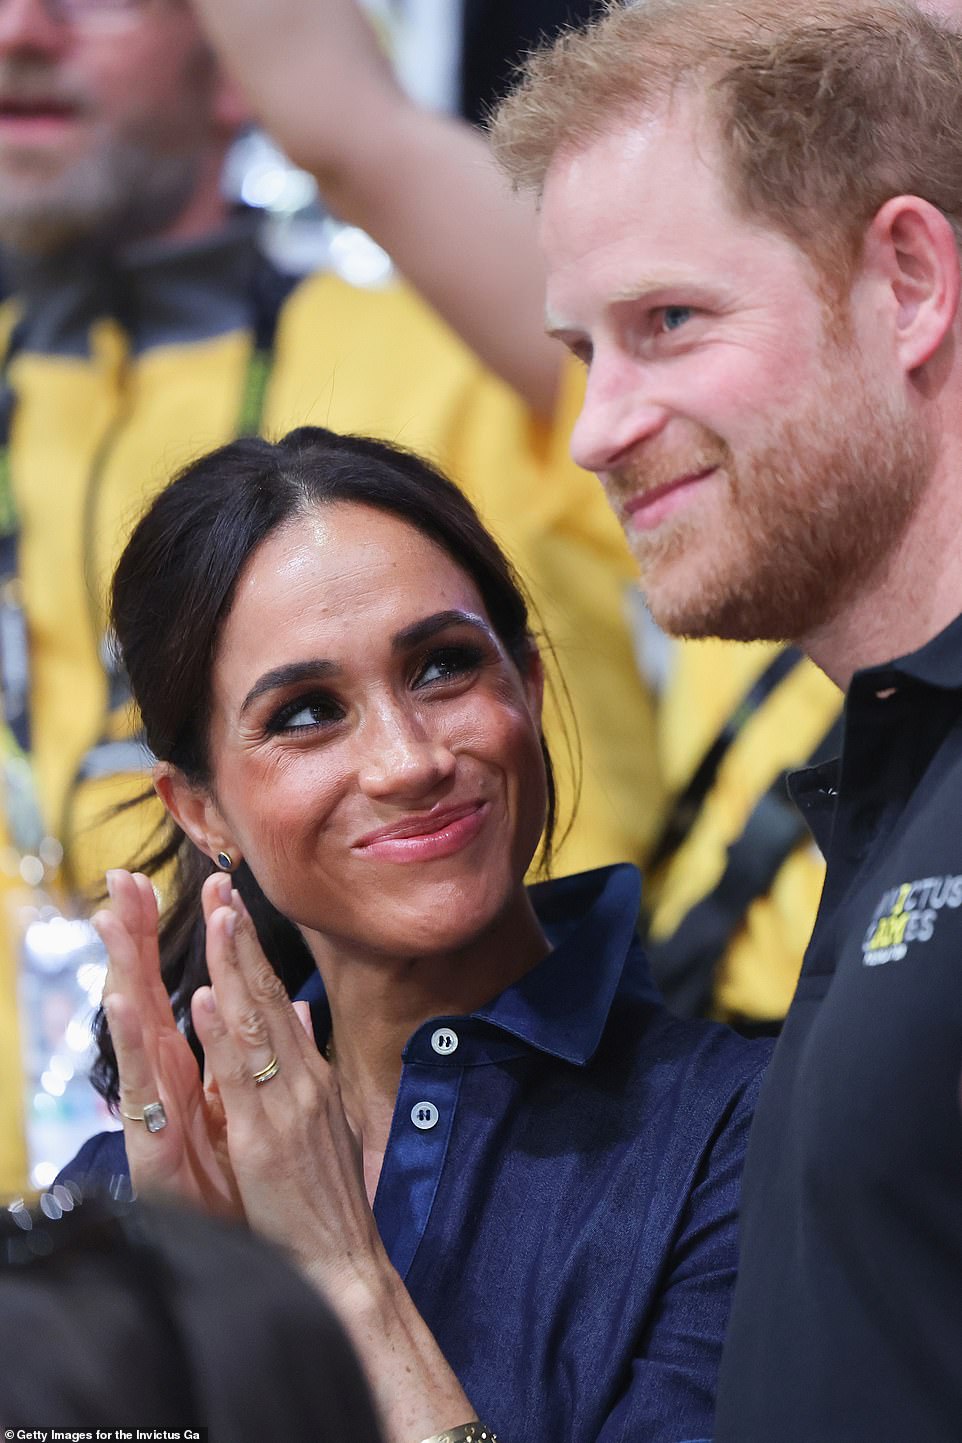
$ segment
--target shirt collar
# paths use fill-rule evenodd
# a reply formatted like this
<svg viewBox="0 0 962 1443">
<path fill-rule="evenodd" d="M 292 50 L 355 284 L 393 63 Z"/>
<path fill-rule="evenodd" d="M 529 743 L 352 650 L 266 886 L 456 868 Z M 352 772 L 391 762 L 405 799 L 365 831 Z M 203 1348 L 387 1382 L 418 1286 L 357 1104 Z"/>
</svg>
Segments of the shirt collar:
<svg viewBox="0 0 962 1443">
<path fill-rule="evenodd" d="M 850 717 L 853 707 L 881 692 L 898 688 L 907 681 L 947 692 L 962 690 L 962 616 L 959 616 L 917 650 L 880 665 L 859 670 L 853 676 L 846 699 L 846 711 Z M 842 771 L 841 758 L 792 772 L 789 778 L 789 793 L 802 812 L 823 854 L 827 853 L 834 820 L 835 807 Z"/>
<path fill-rule="evenodd" d="M 867 689 L 874 691 L 884 690 L 906 678 L 947 691 L 962 689 L 962 616 L 959 616 L 921 647 L 884 665 L 855 672 L 850 690 L 852 694 Z"/>
<path fill-rule="evenodd" d="M 827 856 L 834 820 L 841 770 L 841 760 L 837 758 L 818 765 L 793 771 L 788 777 L 788 792 L 799 809 L 823 857 Z"/>
<path fill-rule="evenodd" d="M 529 888 L 535 910 L 553 948 L 546 959 L 474 1015 L 536 1048 L 571 1063 L 584 1065 L 596 1051 L 631 953 L 642 986 L 657 997 L 636 937 L 641 895 L 640 875 L 633 866 L 621 864 L 535 885 Z"/>
<path fill-rule="evenodd" d="M 661 1005 L 637 936 L 642 880 L 633 865 L 621 864 L 533 885 L 530 891 L 535 910 L 553 948 L 550 954 L 520 980 L 470 1015 L 536 1049 L 576 1065 L 585 1065 L 597 1050 L 616 994 L 624 987 L 656 1005 Z M 330 1026 L 321 977 L 314 975 L 298 995 L 311 1003 L 316 1036 L 321 1044 Z"/>
<path fill-rule="evenodd" d="M 22 313 L 21 344 L 27 350 L 60 355 L 87 355 L 89 348 L 88 330 L 93 319 L 112 316 L 125 328 L 135 353 L 163 344 L 177 344 L 213 337 L 251 324 L 251 296 L 258 259 L 256 215 L 240 212 L 214 234 L 187 241 L 142 241 L 117 253 L 99 253 L 79 246 L 50 257 L 32 257 L 6 252 L 3 257 L 4 275 Z"/>
</svg>

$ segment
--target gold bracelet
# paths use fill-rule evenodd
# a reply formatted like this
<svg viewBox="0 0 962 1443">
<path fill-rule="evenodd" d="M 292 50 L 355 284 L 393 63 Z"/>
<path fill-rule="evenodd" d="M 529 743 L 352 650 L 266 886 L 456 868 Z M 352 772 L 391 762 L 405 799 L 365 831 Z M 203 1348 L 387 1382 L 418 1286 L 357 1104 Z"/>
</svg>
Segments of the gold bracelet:
<svg viewBox="0 0 962 1443">
<path fill-rule="evenodd" d="M 476 1419 L 452 1429 L 444 1431 L 422 1441 L 422 1443 L 497 1443 L 496 1435 Z"/>
</svg>

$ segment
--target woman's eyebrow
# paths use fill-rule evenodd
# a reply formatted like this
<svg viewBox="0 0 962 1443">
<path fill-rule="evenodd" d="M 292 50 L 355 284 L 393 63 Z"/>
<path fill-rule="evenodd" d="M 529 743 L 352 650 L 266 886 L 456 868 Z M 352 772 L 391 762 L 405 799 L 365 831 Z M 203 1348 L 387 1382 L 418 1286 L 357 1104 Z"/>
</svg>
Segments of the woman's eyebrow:
<svg viewBox="0 0 962 1443">
<path fill-rule="evenodd" d="M 337 674 L 340 670 L 337 664 L 329 660 L 314 658 L 281 665 L 266 672 L 254 683 L 241 705 L 240 712 L 241 717 L 257 699 L 268 692 L 306 681 L 325 679 Z"/>
<path fill-rule="evenodd" d="M 468 626 L 480 632 L 487 637 L 491 634 L 490 627 L 480 615 L 457 609 L 450 609 L 430 615 L 404 628 L 395 634 L 392 640 L 392 649 L 396 652 L 402 651 L 429 639 L 438 633 L 453 625 Z"/>
<path fill-rule="evenodd" d="M 328 679 L 340 673 L 342 668 L 334 661 L 318 658 L 312 658 L 277 666 L 264 674 L 252 685 L 241 706 L 239 715 L 243 716 L 253 703 L 266 693 L 303 682 Z M 489 637 L 490 629 L 483 618 L 473 613 L 456 609 L 449 609 L 423 618 L 396 633 L 392 639 L 392 650 L 399 652 L 426 640 L 453 625 L 469 626 Z"/>
</svg>

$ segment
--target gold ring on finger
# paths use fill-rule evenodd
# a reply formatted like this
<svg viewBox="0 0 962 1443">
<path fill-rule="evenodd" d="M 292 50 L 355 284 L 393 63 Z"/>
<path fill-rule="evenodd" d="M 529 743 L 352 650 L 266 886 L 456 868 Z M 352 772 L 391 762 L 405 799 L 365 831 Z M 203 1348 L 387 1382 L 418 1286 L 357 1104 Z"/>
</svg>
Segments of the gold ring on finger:
<svg viewBox="0 0 962 1443">
<path fill-rule="evenodd" d="M 266 1066 L 258 1071 L 252 1074 L 252 1080 L 256 1086 L 260 1086 L 268 1082 L 276 1076 L 279 1070 L 279 1062 L 276 1054 L 274 1054 Z"/>
</svg>

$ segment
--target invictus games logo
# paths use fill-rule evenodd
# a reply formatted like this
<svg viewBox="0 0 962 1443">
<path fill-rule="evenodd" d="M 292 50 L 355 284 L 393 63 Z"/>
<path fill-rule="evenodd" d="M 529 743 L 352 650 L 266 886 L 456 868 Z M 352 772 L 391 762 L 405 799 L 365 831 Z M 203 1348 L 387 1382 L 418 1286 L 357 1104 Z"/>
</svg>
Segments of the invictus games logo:
<svg viewBox="0 0 962 1443">
<path fill-rule="evenodd" d="M 903 959 L 912 943 L 924 944 L 933 936 L 940 913 L 945 909 L 958 909 L 962 904 L 962 874 L 927 878 L 900 884 L 886 891 L 878 904 L 862 945 L 864 964 L 874 966 Z"/>
</svg>

